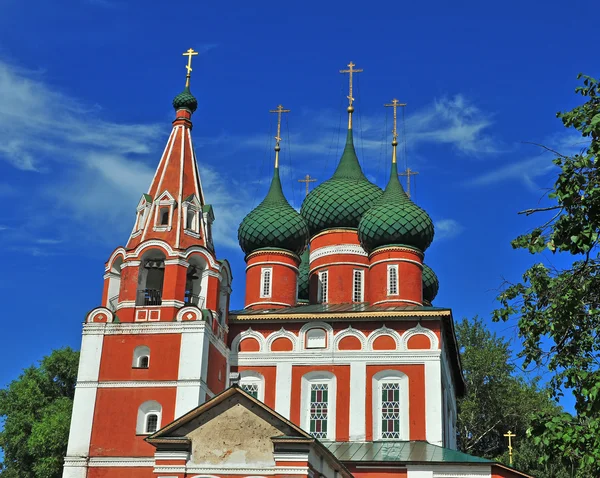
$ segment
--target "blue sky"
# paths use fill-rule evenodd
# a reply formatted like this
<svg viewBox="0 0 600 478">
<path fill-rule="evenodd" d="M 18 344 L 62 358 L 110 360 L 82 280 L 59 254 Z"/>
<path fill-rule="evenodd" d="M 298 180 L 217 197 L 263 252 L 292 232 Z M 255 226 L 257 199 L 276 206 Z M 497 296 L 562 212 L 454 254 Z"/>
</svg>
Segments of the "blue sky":
<svg viewBox="0 0 600 478">
<path fill-rule="evenodd" d="M 58 2 L 3 0 L 0 11 L 0 238 L 4 265 L 0 285 L 5 304 L 3 309 L 0 386 L 16 376 L 20 370 L 61 345 L 79 346 L 82 321 L 87 311 L 100 303 L 104 262 L 115 247 L 124 244 L 132 227 L 137 199 L 146 190 L 170 131 L 173 111 L 169 103 L 184 85 L 185 59 L 180 54 L 191 46 L 202 53 L 195 61 L 192 89 L 199 101 L 193 133 L 207 199 L 215 206 L 218 256 L 231 260 L 234 274 L 233 307 L 243 306 L 244 262 L 235 237 L 240 219 L 264 197 L 272 167 L 274 119 L 267 111 L 280 103 L 292 110 L 284 126 L 282 171 L 285 193 L 296 207 L 302 202 L 304 186 L 296 181 L 307 173 L 321 181 L 330 178 L 339 157 L 344 134 L 347 79 L 337 72 L 351 60 L 365 71 L 357 77 L 355 134 L 357 150 L 367 176 L 382 186 L 388 181 L 391 115 L 382 105 L 395 97 L 406 103 L 407 162 L 417 171 L 414 199 L 430 213 L 436 225 L 436 238 L 425 259 L 440 277 L 441 289 L 435 305 L 453 307 L 455 319 L 478 314 L 488 320 L 503 279 L 516 280 L 533 259 L 526 253 L 512 251 L 509 240 L 536 224 L 516 212 L 536 205 L 553 180 L 552 157 L 524 141 L 543 143 L 567 154 L 580 148 L 579 139 L 564 129 L 554 113 L 574 107 L 580 100 L 574 94 L 577 72 L 599 75 L 597 61 L 585 46 L 597 42 L 583 3 L 577 2 L 389 2 L 228 2 L 152 2 L 112 0 L 65 0 Z M 514 339 L 512 324 L 494 324 L 493 329 Z"/>
</svg>

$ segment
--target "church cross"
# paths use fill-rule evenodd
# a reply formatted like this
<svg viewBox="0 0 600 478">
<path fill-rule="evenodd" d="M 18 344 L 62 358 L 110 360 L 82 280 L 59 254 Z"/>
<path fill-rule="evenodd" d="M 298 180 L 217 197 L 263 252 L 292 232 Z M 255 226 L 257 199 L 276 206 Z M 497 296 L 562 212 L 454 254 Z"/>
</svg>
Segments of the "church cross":
<svg viewBox="0 0 600 478">
<path fill-rule="evenodd" d="M 198 55 L 198 52 L 193 50 L 192 48 L 188 49 L 183 55 L 188 57 L 188 62 L 186 67 L 187 71 L 186 80 L 186 87 L 189 87 L 191 74 L 192 70 L 191 63 L 192 65 L 192 57 Z"/>
<path fill-rule="evenodd" d="M 508 441 L 509 459 L 509 464 L 512 465 L 513 463 L 513 449 L 512 442 L 511 438 L 516 437 L 516 434 L 513 434 L 509 429 L 508 433 L 504 434 L 505 437 L 508 437 Z"/>
<path fill-rule="evenodd" d="M 352 107 L 354 99 L 353 96 L 353 74 L 356 73 L 363 72 L 363 69 L 354 69 L 355 64 L 352 61 L 347 65 L 350 68 L 346 70 L 340 70 L 340 73 L 349 73 L 349 94 L 347 97 L 349 100 L 349 107 Z"/>
<path fill-rule="evenodd" d="M 275 150 L 275 167 L 278 168 L 279 164 L 279 159 L 280 143 L 281 139 L 280 135 L 281 133 L 281 119 L 283 113 L 288 113 L 292 110 L 286 109 L 280 104 L 275 110 L 270 110 L 270 113 L 277 113 L 278 120 L 277 121 L 277 134 L 275 137 L 276 141 Z"/>
<path fill-rule="evenodd" d="M 303 178 L 305 179 L 299 179 L 298 182 L 302 182 L 305 183 L 306 191 L 306 196 L 308 195 L 309 191 L 309 183 L 314 182 L 318 181 L 317 180 L 316 178 L 311 178 L 309 174 L 308 174 Z"/>
<path fill-rule="evenodd" d="M 392 107 L 393 109 L 393 141 L 392 145 L 397 146 L 397 136 L 398 138 L 397 129 L 397 107 L 400 106 L 402 107 L 406 106 L 406 103 L 399 103 L 399 101 L 398 100 L 394 98 L 391 104 L 384 104 L 385 107 Z"/>
<path fill-rule="evenodd" d="M 419 172 L 414 171 L 407 167 L 406 171 L 398 174 L 400 176 L 406 176 L 407 178 L 407 194 L 410 199 L 410 186 L 411 176 L 414 176 L 419 174 Z"/>
</svg>

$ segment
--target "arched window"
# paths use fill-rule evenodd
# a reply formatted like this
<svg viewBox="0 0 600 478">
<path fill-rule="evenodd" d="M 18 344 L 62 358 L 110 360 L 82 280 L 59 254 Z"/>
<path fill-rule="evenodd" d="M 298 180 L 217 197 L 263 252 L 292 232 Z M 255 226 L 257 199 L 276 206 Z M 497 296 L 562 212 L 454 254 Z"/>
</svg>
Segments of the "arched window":
<svg viewBox="0 0 600 478">
<path fill-rule="evenodd" d="M 207 285 L 208 277 L 206 273 L 208 266 L 205 259 L 201 255 L 195 254 L 188 259 L 189 265 L 187 270 L 185 294 L 185 303 L 191 305 L 195 305 L 200 308 L 204 308 Z"/>
<path fill-rule="evenodd" d="M 327 333 L 324 329 L 320 328 L 313 328 L 306 331 L 305 338 L 306 342 L 305 344 L 305 348 L 327 348 Z"/>
<path fill-rule="evenodd" d="M 318 371 L 320 372 L 311 372 L 303 376 L 302 381 L 301 414 L 301 418 L 302 428 L 307 431 L 316 438 L 323 440 L 335 440 L 336 414 L 336 377 L 332 373 Z"/>
<path fill-rule="evenodd" d="M 160 209 L 160 216 L 159 225 L 164 226 L 168 226 L 169 224 L 170 207 L 163 207 L 161 208 Z"/>
<path fill-rule="evenodd" d="M 247 393 L 255 398 L 259 400 L 264 401 L 264 379 L 263 375 L 257 372 L 251 371 L 242 371 L 240 374 L 240 387 Z"/>
<path fill-rule="evenodd" d="M 164 191 L 155 202 L 156 206 L 156 212 L 154 218 L 154 230 L 161 231 L 166 231 L 171 229 L 176 203 L 174 199 L 168 191 Z"/>
<path fill-rule="evenodd" d="M 373 435 L 375 440 L 409 440 L 409 402 L 408 377 L 401 372 L 392 370 L 387 370 L 375 374 L 373 378 Z"/>
<path fill-rule="evenodd" d="M 149 368 L 150 352 L 149 347 L 145 346 L 139 346 L 134 349 L 132 368 Z"/>
<path fill-rule="evenodd" d="M 119 255 L 113 262 L 110 269 L 108 273 L 108 278 L 109 282 L 108 287 L 107 303 L 106 305 L 111 311 L 116 312 L 119 300 L 119 296 L 121 280 L 121 267 L 123 263 L 123 256 Z"/>
<path fill-rule="evenodd" d="M 147 435 L 155 432 L 160 429 L 162 416 L 162 407 L 157 401 L 147 401 L 140 405 L 138 412 L 136 430 L 136 434 L 141 435 Z"/>
<path fill-rule="evenodd" d="M 141 306 L 152 306 L 161 305 L 162 301 L 162 293 L 164 277 L 165 259 L 165 255 L 161 250 L 152 249 L 144 254 L 139 268 L 138 289 L 136 305 Z"/>
</svg>

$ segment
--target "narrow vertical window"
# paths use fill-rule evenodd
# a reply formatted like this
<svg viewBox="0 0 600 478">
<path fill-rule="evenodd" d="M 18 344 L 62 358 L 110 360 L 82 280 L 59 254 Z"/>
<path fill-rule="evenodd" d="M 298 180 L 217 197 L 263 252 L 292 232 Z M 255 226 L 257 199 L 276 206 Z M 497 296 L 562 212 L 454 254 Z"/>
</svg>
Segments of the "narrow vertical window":
<svg viewBox="0 0 600 478">
<path fill-rule="evenodd" d="M 364 291 L 363 282 L 363 270 L 354 270 L 353 285 L 353 302 L 363 302 L 364 298 L 363 289 Z"/>
<path fill-rule="evenodd" d="M 392 383 L 381 383 L 381 439 L 400 439 L 400 387 L 399 383 L 390 382 Z"/>
<path fill-rule="evenodd" d="M 151 413 L 146 416 L 146 422 L 145 433 L 149 434 L 152 433 L 156 432 L 158 428 L 158 415 L 154 413 Z"/>
<path fill-rule="evenodd" d="M 164 207 L 160 208 L 160 219 L 159 224 L 162 226 L 167 226 L 169 223 L 169 212 L 170 212 L 168 207 Z"/>
<path fill-rule="evenodd" d="M 272 268 L 263 268 L 261 271 L 261 283 L 260 298 L 270 298 L 272 289 Z"/>
<path fill-rule="evenodd" d="M 398 265 L 389 265 L 387 269 L 388 273 L 388 295 L 398 295 Z"/>
<path fill-rule="evenodd" d="M 309 419 L 310 433 L 316 438 L 327 438 L 328 402 L 328 384 L 311 384 L 310 397 L 310 412 Z"/>
<path fill-rule="evenodd" d="M 328 303 L 328 271 L 323 271 L 319 272 L 318 279 L 319 279 L 318 284 L 318 294 L 317 301 L 320 303 Z"/>
</svg>

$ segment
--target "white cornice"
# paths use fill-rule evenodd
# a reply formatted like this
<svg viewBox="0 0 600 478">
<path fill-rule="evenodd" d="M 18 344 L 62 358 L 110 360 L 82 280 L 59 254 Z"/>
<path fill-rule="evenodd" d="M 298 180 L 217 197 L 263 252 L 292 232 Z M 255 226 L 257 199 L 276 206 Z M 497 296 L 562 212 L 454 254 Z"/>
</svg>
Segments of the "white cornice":
<svg viewBox="0 0 600 478">
<path fill-rule="evenodd" d="M 164 261 L 164 264 L 167 265 L 178 265 L 186 267 L 190 266 L 188 261 L 181 259 L 177 258 L 175 259 L 169 259 Z"/>
<path fill-rule="evenodd" d="M 310 252 L 309 264 L 320 258 L 331 255 L 356 255 L 363 256 L 368 258 L 368 254 L 360 245 L 352 244 L 335 244 L 337 245 L 324 246 L 317 249 L 313 251 L 312 249 Z"/>
<path fill-rule="evenodd" d="M 138 457 L 89 457 L 89 467 L 154 467 L 155 463 L 154 458 Z"/>
<path fill-rule="evenodd" d="M 284 362 L 299 365 L 303 364 L 312 365 L 325 364 L 348 365 L 353 362 L 364 362 L 368 364 L 418 364 L 430 361 L 440 361 L 440 350 L 413 350 L 402 352 L 382 350 L 378 351 L 337 351 L 333 353 L 323 354 L 321 349 L 313 351 L 309 349 L 301 352 L 244 352 L 232 353 L 230 360 L 232 365 L 245 366 L 256 366 L 260 365 L 273 366 Z"/>
<path fill-rule="evenodd" d="M 158 322 L 114 323 L 89 323 L 84 325 L 83 335 L 112 335 L 145 334 L 167 334 L 203 332 L 210 329 L 204 321 L 190 321 L 188 322 Z"/>
<path fill-rule="evenodd" d="M 406 262 L 414 264 L 418 266 L 422 269 L 423 269 L 423 265 L 421 262 L 414 260 L 403 258 L 391 258 L 387 259 L 384 259 L 380 260 L 370 263 L 369 268 L 371 268 L 376 265 L 381 263 L 394 262 L 394 263 L 401 262 Z"/>
<path fill-rule="evenodd" d="M 263 262 L 259 262 L 253 263 L 247 266 L 245 270 L 247 271 L 251 268 L 257 266 L 263 265 L 267 265 L 271 266 L 271 265 L 275 264 L 287 267 L 297 272 L 299 271 L 298 267 L 295 266 L 284 262 L 278 261 L 261 261 Z"/>
</svg>

